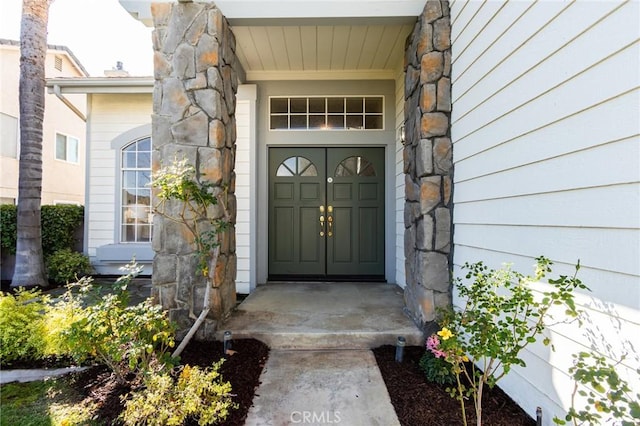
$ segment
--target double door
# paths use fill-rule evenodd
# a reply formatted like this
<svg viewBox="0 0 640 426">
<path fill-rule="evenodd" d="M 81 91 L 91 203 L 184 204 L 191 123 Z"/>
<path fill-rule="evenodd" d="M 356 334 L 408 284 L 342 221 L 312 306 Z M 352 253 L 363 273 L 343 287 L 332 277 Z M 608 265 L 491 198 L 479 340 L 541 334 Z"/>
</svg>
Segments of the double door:
<svg viewBox="0 0 640 426">
<path fill-rule="evenodd" d="M 384 148 L 342 148 L 270 148 L 269 153 L 269 273 L 271 279 L 315 278 L 320 279 L 379 279 L 384 277 Z"/>
</svg>

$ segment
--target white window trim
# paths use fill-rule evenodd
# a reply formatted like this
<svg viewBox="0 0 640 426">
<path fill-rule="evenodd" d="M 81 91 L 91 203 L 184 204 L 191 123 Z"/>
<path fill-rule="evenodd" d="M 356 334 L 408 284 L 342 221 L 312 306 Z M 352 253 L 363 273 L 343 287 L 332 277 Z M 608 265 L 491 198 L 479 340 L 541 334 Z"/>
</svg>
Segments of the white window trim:
<svg viewBox="0 0 640 426">
<path fill-rule="evenodd" d="M 80 148 L 81 142 L 79 138 L 72 135 L 57 131 L 56 130 L 54 140 L 54 159 L 64 163 L 77 165 L 80 164 L 80 160 L 81 156 Z M 66 152 L 67 154 L 65 159 L 61 159 L 57 157 L 57 145 L 58 135 L 64 136 L 66 145 Z M 69 138 L 74 138 L 77 142 L 77 161 L 72 161 L 68 160 L 69 144 Z"/>
<path fill-rule="evenodd" d="M 122 164 L 122 149 L 134 142 L 148 137 L 152 138 L 152 129 L 151 124 L 146 124 L 127 131 L 112 140 L 111 147 L 115 152 L 115 157 L 114 206 L 114 244 L 125 246 L 131 245 L 146 246 L 151 246 L 151 242 L 128 242 L 122 241 L 122 184 L 121 180 Z M 153 141 L 152 143 L 152 152 L 153 150 Z"/>
</svg>

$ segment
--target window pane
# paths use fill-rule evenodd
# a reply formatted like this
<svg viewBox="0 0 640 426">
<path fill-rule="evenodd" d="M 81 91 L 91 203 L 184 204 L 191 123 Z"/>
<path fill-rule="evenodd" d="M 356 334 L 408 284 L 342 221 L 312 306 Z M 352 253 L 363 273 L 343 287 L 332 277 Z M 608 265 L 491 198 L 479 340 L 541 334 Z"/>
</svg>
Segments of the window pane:
<svg viewBox="0 0 640 426">
<path fill-rule="evenodd" d="M 383 127 L 383 123 L 382 116 L 380 115 L 367 115 L 365 118 L 365 128 L 368 129 L 382 129 Z"/>
<path fill-rule="evenodd" d="M 138 189 L 137 192 L 136 204 L 141 205 L 149 206 L 150 204 L 150 200 L 151 196 L 150 191 L 149 189 Z"/>
<path fill-rule="evenodd" d="M 138 152 L 137 163 L 137 168 L 150 168 L 151 166 L 151 154 L 148 152 L 140 152 L 139 154 Z"/>
<path fill-rule="evenodd" d="M 288 117 L 286 116 L 271 116 L 271 122 L 270 129 L 288 129 Z"/>
<path fill-rule="evenodd" d="M 136 166 L 136 153 L 134 152 L 124 152 L 123 155 L 123 162 L 122 167 L 125 168 L 135 168 Z"/>
<path fill-rule="evenodd" d="M 66 160 L 66 136 L 58 134 L 56 134 L 56 159 L 62 160 Z"/>
<path fill-rule="evenodd" d="M 137 146 L 137 150 L 140 151 L 151 151 L 151 143 L 150 138 L 146 138 L 139 141 L 138 140 Z"/>
<path fill-rule="evenodd" d="M 361 115 L 347 115 L 346 120 L 346 125 L 348 129 L 362 129 L 363 127 L 363 116 Z"/>
<path fill-rule="evenodd" d="M 307 98 L 291 98 L 290 101 L 290 113 L 306 113 L 307 111 Z"/>
<path fill-rule="evenodd" d="M 310 98 L 309 101 L 309 112 L 312 113 L 323 113 L 326 111 L 325 108 L 325 99 L 327 98 Z"/>
<path fill-rule="evenodd" d="M 271 98 L 271 107 L 270 109 L 271 113 L 287 113 L 288 111 L 288 99 L 286 98 Z"/>
<path fill-rule="evenodd" d="M 310 115 L 309 118 L 309 128 L 312 129 L 321 129 L 325 127 L 326 126 L 325 117 L 324 115 Z"/>
<path fill-rule="evenodd" d="M 123 188 L 135 188 L 136 186 L 136 181 L 137 175 L 135 171 L 127 171 L 123 172 L 123 183 L 122 181 Z"/>
<path fill-rule="evenodd" d="M 346 101 L 346 112 L 349 113 L 362 113 L 363 111 L 363 98 L 347 98 Z"/>
<path fill-rule="evenodd" d="M 150 172 L 142 171 L 138 172 L 137 173 L 137 187 L 139 188 L 143 188 L 147 187 L 150 181 Z"/>
<path fill-rule="evenodd" d="M 303 170 L 302 171 L 300 174 L 300 176 L 307 177 L 313 177 L 317 176 L 317 170 L 315 166 L 316 165 L 311 164 Z"/>
<path fill-rule="evenodd" d="M 328 118 L 327 127 L 330 129 L 344 129 L 344 116 L 342 115 L 329 115 Z"/>
<path fill-rule="evenodd" d="M 13 158 L 17 158 L 18 146 L 18 118 L 1 113 L 0 114 L 0 156 Z"/>
<path fill-rule="evenodd" d="M 378 113 L 382 114 L 383 110 L 383 99 L 380 97 L 368 97 L 366 98 L 365 99 L 365 111 L 368 113 Z"/>
<path fill-rule="evenodd" d="M 290 128 L 293 129 L 306 129 L 307 127 L 307 116 L 305 115 L 291 115 L 290 120 Z"/>
<path fill-rule="evenodd" d="M 342 98 L 328 98 L 327 101 L 328 108 L 327 108 L 329 113 L 343 113 L 344 111 L 344 99 Z"/>
<path fill-rule="evenodd" d="M 75 163 L 78 163 L 79 153 L 79 143 L 78 139 L 70 137 L 69 137 L 67 143 L 68 141 L 67 148 L 67 161 Z"/>
<path fill-rule="evenodd" d="M 281 164 L 277 170 L 276 175 L 276 176 L 281 177 L 287 177 L 294 176 L 294 172 L 293 174 L 292 171 L 283 164 Z"/>
</svg>

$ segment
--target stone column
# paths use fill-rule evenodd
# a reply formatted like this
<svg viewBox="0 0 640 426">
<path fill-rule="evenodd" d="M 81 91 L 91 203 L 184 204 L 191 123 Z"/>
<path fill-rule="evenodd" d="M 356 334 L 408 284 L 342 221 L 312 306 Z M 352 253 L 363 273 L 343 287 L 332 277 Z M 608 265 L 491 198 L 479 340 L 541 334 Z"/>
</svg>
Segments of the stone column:
<svg viewBox="0 0 640 426">
<path fill-rule="evenodd" d="M 403 151 L 405 179 L 405 261 L 406 275 L 405 302 L 415 321 L 423 325 L 435 320 L 436 308 L 449 306 L 451 302 L 450 264 L 452 241 L 452 146 L 450 137 L 451 89 L 450 73 L 451 69 L 450 24 L 448 1 L 429 0 L 406 43 L 405 54 L 405 146 Z"/>
<path fill-rule="evenodd" d="M 235 39 L 226 19 L 213 3 L 197 3 L 182 1 L 178 3 L 151 3 L 155 29 L 153 33 L 155 87 L 153 97 L 152 133 L 154 170 L 173 161 L 175 157 L 187 159 L 198 171 L 198 179 L 211 181 L 218 191 L 228 191 L 228 209 L 232 224 L 222 236 L 221 252 L 215 268 L 215 278 L 212 282 L 197 271 L 197 257 L 192 237 L 183 226 L 156 215 L 154 221 L 153 248 L 155 252 L 152 281 L 154 286 L 154 295 L 169 312 L 170 318 L 178 323 L 178 340 L 182 337 L 202 310 L 206 286 L 211 285 L 209 316 L 195 337 L 201 339 L 211 339 L 219 322 L 227 316 L 236 303 L 235 282 L 236 271 L 235 230 L 236 205 L 234 172 L 236 131 L 235 110 L 238 79 L 236 66 Z M 219 207 L 212 215 L 222 218 L 222 211 Z"/>
</svg>

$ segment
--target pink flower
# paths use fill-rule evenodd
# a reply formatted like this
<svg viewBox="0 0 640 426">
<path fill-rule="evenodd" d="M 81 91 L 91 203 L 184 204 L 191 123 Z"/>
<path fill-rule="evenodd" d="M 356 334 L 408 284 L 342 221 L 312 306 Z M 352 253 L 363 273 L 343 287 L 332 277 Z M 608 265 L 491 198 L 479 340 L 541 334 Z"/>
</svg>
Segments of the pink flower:
<svg viewBox="0 0 640 426">
<path fill-rule="evenodd" d="M 426 345 L 427 350 L 429 350 L 435 357 L 440 358 L 445 358 L 447 354 L 443 351 L 439 349 L 440 341 L 437 335 L 433 334 L 427 338 Z"/>
</svg>

